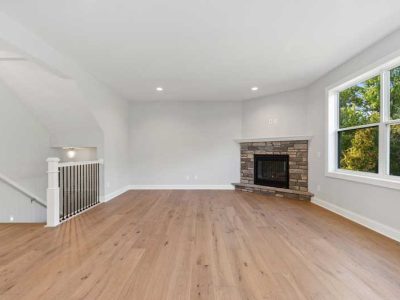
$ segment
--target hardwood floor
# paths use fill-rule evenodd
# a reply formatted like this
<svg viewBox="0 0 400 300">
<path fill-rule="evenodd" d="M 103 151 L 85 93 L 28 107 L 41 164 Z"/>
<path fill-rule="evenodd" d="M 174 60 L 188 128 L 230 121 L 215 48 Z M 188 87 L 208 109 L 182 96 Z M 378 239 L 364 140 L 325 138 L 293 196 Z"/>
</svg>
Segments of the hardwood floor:
<svg viewBox="0 0 400 300">
<path fill-rule="evenodd" d="M 99 206 L 54 229 L 45 228 L 41 225 L 22 224 L 0 225 L 0 299 L 200 299 L 400 299 L 400 245 L 395 242 L 327 211 L 310 203 L 231 191 L 131 191 L 106 204 Z"/>
</svg>

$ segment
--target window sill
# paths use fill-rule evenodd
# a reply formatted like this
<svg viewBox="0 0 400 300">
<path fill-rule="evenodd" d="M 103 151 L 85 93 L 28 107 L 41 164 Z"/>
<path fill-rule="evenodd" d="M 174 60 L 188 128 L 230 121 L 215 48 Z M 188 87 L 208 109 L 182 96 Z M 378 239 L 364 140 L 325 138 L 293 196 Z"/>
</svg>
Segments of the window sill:
<svg viewBox="0 0 400 300">
<path fill-rule="evenodd" d="M 377 175 L 375 176 L 371 174 L 359 172 L 349 172 L 338 170 L 334 171 L 328 172 L 326 174 L 327 177 L 357 182 L 366 184 L 393 189 L 400 190 L 400 176 L 397 180 L 397 177 L 393 176 L 382 177 Z"/>
</svg>

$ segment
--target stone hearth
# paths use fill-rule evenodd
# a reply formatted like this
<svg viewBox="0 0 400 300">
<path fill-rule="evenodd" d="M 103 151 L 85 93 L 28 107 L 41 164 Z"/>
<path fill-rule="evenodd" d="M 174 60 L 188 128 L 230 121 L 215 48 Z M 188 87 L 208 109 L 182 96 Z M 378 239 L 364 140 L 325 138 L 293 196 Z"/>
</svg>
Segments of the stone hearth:
<svg viewBox="0 0 400 300">
<path fill-rule="evenodd" d="M 234 183 L 236 189 L 248 192 L 255 192 L 282 197 L 287 197 L 302 200 L 309 200 L 314 195 L 308 192 L 308 140 L 292 140 L 286 141 L 240 142 L 241 150 L 241 178 L 240 183 Z M 289 189 L 277 188 L 254 184 L 254 154 L 289 155 Z"/>
</svg>

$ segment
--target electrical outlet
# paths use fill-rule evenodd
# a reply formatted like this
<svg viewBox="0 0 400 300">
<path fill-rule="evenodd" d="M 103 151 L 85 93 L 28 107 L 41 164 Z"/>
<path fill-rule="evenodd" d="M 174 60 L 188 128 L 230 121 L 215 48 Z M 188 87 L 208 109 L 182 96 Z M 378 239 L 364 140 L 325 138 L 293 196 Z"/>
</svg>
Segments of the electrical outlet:
<svg viewBox="0 0 400 300">
<path fill-rule="evenodd" d="M 196 174 L 194 177 L 194 180 L 198 180 L 198 176 Z"/>
<path fill-rule="evenodd" d="M 11 223 L 12 222 L 14 221 L 14 216 L 10 215 L 9 219 Z"/>
<path fill-rule="evenodd" d="M 188 181 L 190 180 L 190 176 L 188 174 L 186 177 L 187 182 Z"/>
</svg>

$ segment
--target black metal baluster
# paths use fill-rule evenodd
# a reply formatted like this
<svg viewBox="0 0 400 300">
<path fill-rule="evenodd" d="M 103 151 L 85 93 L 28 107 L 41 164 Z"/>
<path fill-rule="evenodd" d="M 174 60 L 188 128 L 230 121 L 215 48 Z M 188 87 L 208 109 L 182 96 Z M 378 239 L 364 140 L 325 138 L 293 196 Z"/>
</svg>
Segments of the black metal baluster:
<svg viewBox="0 0 400 300">
<path fill-rule="evenodd" d="M 97 162 L 94 166 L 95 168 L 95 172 L 94 177 L 95 175 L 95 187 L 94 192 L 95 204 L 97 204 L 98 203 L 97 198 Z"/>
<path fill-rule="evenodd" d="M 68 194 L 70 194 L 71 176 L 71 171 L 68 166 L 67 169 L 67 209 L 66 214 L 65 214 L 68 219 L 69 213 L 69 201 L 70 195 Z"/>
<path fill-rule="evenodd" d="M 82 186 L 83 184 L 82 191 L 82 209 L 85 209 L 85 191 L 86 187 L 85 180 L 86 176 L 85 178 L 85 165 L 83 165 L 82 168 Z"/>
<path fill-rule="evenodd" d="M 72 204 L 71 202 L 72 210 L 71 215 L 74 215 L 75 213 L 75 192 L 76 188 L 75 183 L 75 166 L 72 166 L 72 180 L 73 188 L 72 192 L 73 190 L 72 197 Z"/>
<path fill-rule="evenodd" d="M 86 208 L 85 207 L 85 199 L 84 195 L 85 189 L 85 167 L 86 166 L 82 165 L 82 192 L 81 190 L 82 196 L 82 209 Z"/>
<path fill-rule="evenodd" d="M 95 191 L 95 177 L 96 179 L 95 174 L 95 164 L 93 164 L 93 202 L 94 206 L 96 204 Z"/>
<path fill-rule="evenodd" d="M 90 205 L 90 171 L 89 173 L 90 169 L 90 165 L 88 163 L 87 168 L 87 207 L 91 206 Z"/>
<path fill-rule="evenodd" d="M 63 203 L 64 209 L 63 218 L 64 220 L 67 213 L 67 184 L 67 180 L 68 176 L 67 169 L 66 167 L 63 167 L 64 175 L 64 196 L 63 200 L 64 204 Z"/>
<path fill-rule="evenodd" d="M 76 182 L 75 189 L 75 202 L 74 200 L 75 206 L 75 214 L 77 214 L 79 209 L 78 208 L 78 191 L 79 193 L 78 188 L 78 166 L 75 166 L 75 184 Z"/>
<path fill-rule="evenodd" d="M 96 164 L 93 164 L 93 204 L 96 204 Z"/>
<path fill-rule="evenodd" d="M 73 199 L 73 214 L 72 212 L 73 216 L 76 212 L 76 206 L 75 202 L 76 198 L 76 166 L 73 166 L 73 182 L 74 186 Z"/>
<path fill-rule="evenodd" d="M 91 179 L 92 181 L 91 174 L 92 170 L 91 168 L 91 164 L 88 165 L 89 171 L 89 177 L 88 175 L 89 183 L 89 207 L 93 206 L 92 205 L 92 196 L 91 198 L 92 194 L 91 196 L 92 188 L 92 183 Z"/>
<path fill-rule="evenodd" d="M 66 190 L 65 186 L 67 185 L 66 182 L 66 176 L 65 167 L 62 167 L 63 171 L 63 183 L 64 181 L 63 186 L 63 218 L 64 220 L 66 211 L 65 202 L 65 197 L 66 199 L 65 190 Z"/>
<path fill-rule="evenodd" d="M 93 204 L 93 166 L 94 165 L 90 164 L 90 206 L 94 205 Z"/>
<path fill-rule="evenodd" d="M 71 166 L 72 170 L 72 193 L 71 210 L 71 215 L 74 215 L 75 213 L 75 207 L 74 203 L 75 197 L 75 166 Z"/>
<path fill-rule="evenodd" d="M 79 168 L 79 211 L 82 211 L 82 165 L 80 165 Z"/>
<path fill-rule="evenodd" d="M 84 189 L 84 166 L 81 166 L 81 210 L 85 209 L 84 208 L 84 197 L 83 193 Z"/>
<path fill-rule="evenodd" d="M 85 165 L 85 170 L 86 168 L 85 175 L 86 173 L 85 178 L 85 182 L 86 186 L 85 193 L 85 199 L 86 203 L 85 204 L 85 208 L 89 207 L 88 206 L 88 185 L 89 187 L 88 178 L 88 165 Z"/>
<path fill-rule="evenodd" d="M 97 168 L 96 175 L 96 179 L 97 177 L 96 184 L 96 197 L 97 201 L 95 202 L 99 203 L 99 192 L 98 194 L 99 190 L 99 165 L 97 162 L 96 167 Z"/>
<path fill-rule="evenodd" d="M 72 168 L 71 166 L 67 167 L 69 168 L 69 190 L 68 188 L 69 192 L 69 199 L 67 203 L 68 207 L 68 218 L 71 214 L 71 206 L 72 190 Z"/>
<path fill-rule="evenodd" d="M 100 164 L 97 164 L 97 201 L 101 202 L 100 201 Z"/>
<path fill-rule="evenodd" d="M 59 208 L 61 209 L 63 208 L 62 203 L 63 205 L 63 193 L 62 184 L 63 180 L 62 175 L 62 167 L 59 167 L 59 181 L 60 201 Z M 61 213 L 59 217 L 59 220 L 63 219 L 62 218 L 62 210 Z"/>
<path fill-rule="evenodd" d="M 73 211 L 73 206 L 72 208 L 73 200 L 73 166 L 70 166 L 70 186 L 71 184 L 70 193 L 69 210 L 69 218 L 72 215 Z"/>
<path fill-rule="evenodd" d="M 99 165 L 97 162 L 96 167 L 96 179 L 97 177 L 96 184 L 96 195 L 97 203 L 101 202 L 100 201 L 98 193 L 99 189 Z"/>
<path fill-rule="evenodd" d="M 80 183 L 79 179 L 80 181 L 79 174 L 79 167 L 81 166 L 77 165 L 76 167 L 77 177 L 77 191 L 76 206 L 77 206 L 76 209 L 76 213 L 79 213 L 80 209 L 79 201 L 80 195 Z"/>
<path fill-rule="evenodd" d="M 93 166 L 94 165 L 90 164 L 90 183 L 91 187 L 90 191 L 90 195 L 91 207 L 93 204 Z"/>
<path fill-rule="evenodd" d="M 97 204 L 97 164 L 98 163 L 94 164 L 94 194 L 95 204 Z"/>
<path fill-rule="evenodd" d="M 75 214 L 77 214 L 79 209 L 78 208 L 78 182 L 79 184 L 78 179 L 78 166 L 75 166 L 75 180 L 76 184 L 75 189 L 75 202 L 74 200 L 75 206 Z"/>
<path fill-rule="evenodd" d="M 87 167 L 88 171 L 87 175 L 88 187 L 88 195 L 87 193 L 88 201 L 88 207 L 90 207 L 90 166 L 88 163 Z"/>
</svg>

